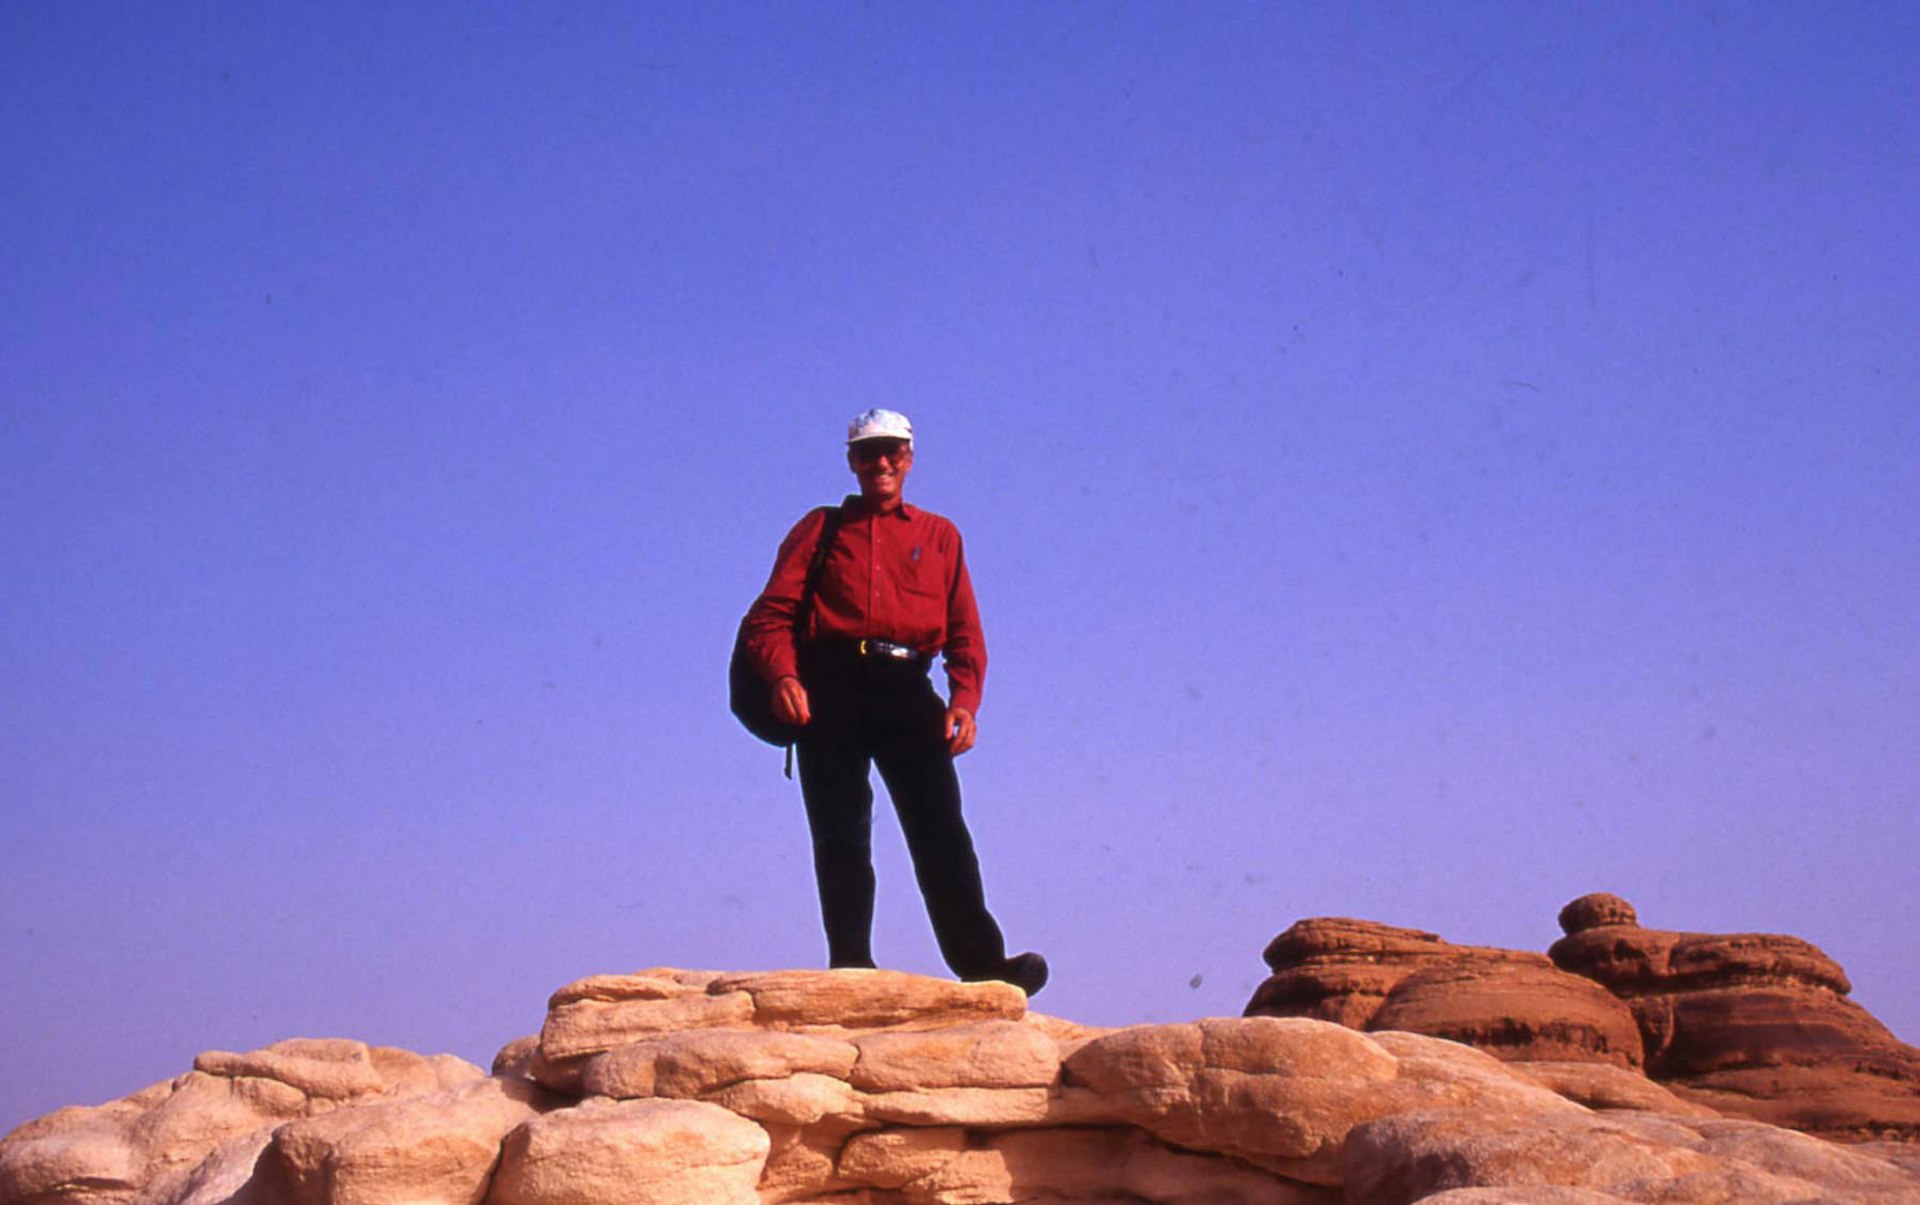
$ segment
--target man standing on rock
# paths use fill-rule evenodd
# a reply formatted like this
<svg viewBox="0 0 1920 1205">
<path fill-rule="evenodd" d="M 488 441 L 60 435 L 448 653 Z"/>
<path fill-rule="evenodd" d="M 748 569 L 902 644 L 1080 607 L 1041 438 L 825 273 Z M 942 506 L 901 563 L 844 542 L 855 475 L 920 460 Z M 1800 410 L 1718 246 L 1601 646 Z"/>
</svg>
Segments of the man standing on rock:
<svg viewBox="0 0 1920 1205">
<path fill-rule="evenodd" d="M 842 503 L 837 531 L 828 522 L 831 508 L 818 508 L 801 519 L 781 544 L 771 578 L 745 619 L 747 652 L 771 692 L 775 717 L 799 728 L 797 751 L 831 967 L 872 967 L 871 934 L 875 887 L 870 844 L 873 794 L 868 774 L 876 764 L 893 800 L 940 948 L 953 973 L 966 980 L 1003 979 L 1035 995 L 1048 980 L 1047 960 L 1031 951 L 1008 958 L 1001 931 L 987 907 L 977 859 L 964 817 L 954 758 L 973 747 L 987 653 L 957 528 L 946 518 L 906 504 L 901 493 L 914 456 L 912 424 L 898 412 L 875 408 L 857 416 L 848 429 L 847 462 L 861 489 Z M 816 549 L 828 532 L 832 541 L 819 574 L 804 632 L 793 624 Z M 929 681 L 931 660 L 943 654 L 951 698 L 943 703 Z"/>
</svg>

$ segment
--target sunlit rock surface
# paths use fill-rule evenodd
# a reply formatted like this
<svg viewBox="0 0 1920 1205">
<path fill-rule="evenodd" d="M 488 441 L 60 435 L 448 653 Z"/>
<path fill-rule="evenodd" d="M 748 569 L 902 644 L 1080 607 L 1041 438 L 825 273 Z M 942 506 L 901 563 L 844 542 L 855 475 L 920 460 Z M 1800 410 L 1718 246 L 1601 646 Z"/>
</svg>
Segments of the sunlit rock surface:
<svg viewBox="0 0 1920 1205">
<path fill-rule="evenodd" d="M 259 1052 L 202 1055 L 193 1072 L 107 1105 L 52 1113 L 0 1139 L 0 1205 L 107 1202 L 147 1205 L 342 1205 L 457 1202 L 469 1205 L 1289 1205 L 1720 1203 L 1848 1201 L 1877 1205 L 1920 1202 L 1920 1161 L 1898 1143 L 1844 1146 L 1751 1120 L 1733 1120 L 1664 1090 L 1612 1055 L 1507 1061 L 1443 1037 L 1396 1031 L 1369 1032 L 1312 1017 L 1221 1018 L 1104 1030 L 1028 1013 L 1018 990 L 879 971 L 700 972 L 660 969 L 587 978 L 556 991 L 537 1033 L 504 1046 L 489 1076 L 460 1061 L 333 1041 L 286 1042 Z"/>
</svg>

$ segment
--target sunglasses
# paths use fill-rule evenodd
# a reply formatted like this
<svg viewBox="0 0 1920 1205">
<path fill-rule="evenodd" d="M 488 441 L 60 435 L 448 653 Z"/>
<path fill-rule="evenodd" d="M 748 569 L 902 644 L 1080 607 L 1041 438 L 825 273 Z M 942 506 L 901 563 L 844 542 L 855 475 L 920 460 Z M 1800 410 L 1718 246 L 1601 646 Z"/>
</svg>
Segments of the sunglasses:
<svg viewBox="0 0 1920 1205">
<path fill-rule="evenodd" d="M 873 463 L 885 458 L 897 464 L 911 455 L 911 446 L 903 441 L 895 440 L 871 440 L 853 444 L 853 453 L 857 461 L 864 464 Z"/>
</svg>

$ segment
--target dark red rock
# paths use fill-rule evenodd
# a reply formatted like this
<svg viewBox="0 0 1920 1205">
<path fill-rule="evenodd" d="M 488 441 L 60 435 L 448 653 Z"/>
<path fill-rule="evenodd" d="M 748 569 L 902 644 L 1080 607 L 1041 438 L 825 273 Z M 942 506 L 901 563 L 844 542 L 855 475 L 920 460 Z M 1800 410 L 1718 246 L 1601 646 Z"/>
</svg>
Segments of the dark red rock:
<svg viewBox="0 0 1920 1205">
<path fill-rule="evenodd" d="M 1608 925 L 1638 925 L 1637 913 L 1631 904 L 1620 897 L 1607 893 L 1592 893 L 1580 897 L 1566 905 L 1560 912 L 1558 920 L 1563 932 L 1570 934 L 1587 929 Z"/>
<path fill-rule="evenodd" d="M 1700 934 L 1640 928 L 1629 905 L 1613 896 L 1588 896 L 1569 904 L 1561 915 L 1567 934 L 1548 951 L 1557 966 L 1595 981 L 1629 1004 L 1641 1032 L 1648 1074 L 1686 1098 L 1720 1110 L 1833 1138 L 1920 1140 L 1920 1051 L 1899 1041 L 1867 1011 L 1845 997 L 1852 988 L 1843 969 L 1815 945 L 1792 936 L 1767 934 Z"/>
<path fill-rule="evenodd" d="M 1591 1061 L 1638 1068 L 1642 1047 L 1633 1015 L 1619 1000 L 1587 980 L 1556 969 L 1548 958 L 1531 952 L 1453 945 L 1431 933 L 1347 918 L 1315 918 L 1298 922 L 1269 943 L 1265 957 L 1273 973 L 1257 990 L 1245 1011 L 1248 1016 L 1292 1016 L 1334 1021 L 1362 1031 L 1402 1030 L 1464 1042 L 1511 1061 Z"/>
</svg>

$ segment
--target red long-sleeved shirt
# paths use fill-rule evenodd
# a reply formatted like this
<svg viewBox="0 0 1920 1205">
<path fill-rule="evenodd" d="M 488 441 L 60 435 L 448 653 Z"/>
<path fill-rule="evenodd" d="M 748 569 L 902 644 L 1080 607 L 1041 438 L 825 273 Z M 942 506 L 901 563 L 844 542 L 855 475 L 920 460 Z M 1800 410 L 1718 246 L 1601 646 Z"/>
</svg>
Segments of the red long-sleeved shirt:
<svg viewBox="0 0 1920 1205">
<path fill-rule="evenodd" d="M 811 620 L 803 639 L 874 638 L 911 646 L 926 655 L 944 654 L 951 706 L 978 712 L 986 665 L 986 651 L 975 598 L 964 560 L 961 536 L 951 520 L 904 503 L 889 513 L 874 513 L 855 495 L 843 504 L 843 520 L 818 581 Z M 801 519 L 782 541 L 769 582 L 746 616 L 747 646 L 756 667 L 769 684 L 798 672 L 793 620 L 824 521 L 825 509 L 816 509 Z"/>
</svg>

